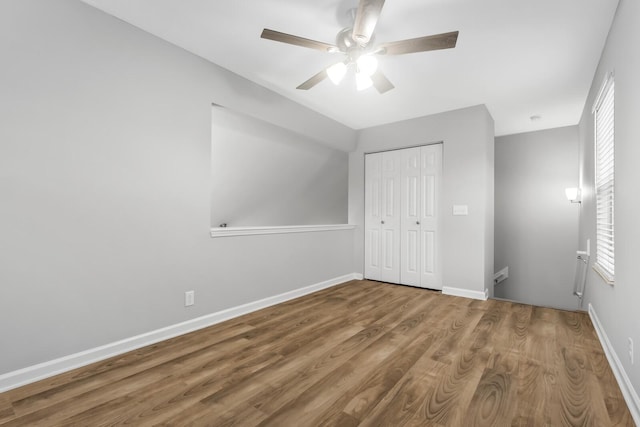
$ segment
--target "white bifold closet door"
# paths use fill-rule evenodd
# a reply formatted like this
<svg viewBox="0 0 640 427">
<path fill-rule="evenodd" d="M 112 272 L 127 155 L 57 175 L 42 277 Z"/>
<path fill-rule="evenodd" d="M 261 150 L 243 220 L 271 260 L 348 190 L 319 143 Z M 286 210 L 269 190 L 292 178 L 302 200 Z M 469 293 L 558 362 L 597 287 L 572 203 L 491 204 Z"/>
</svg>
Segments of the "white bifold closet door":
<svg viewBox="0 0 640 427">
<path fill-rule="evenodd" d="M 400 242 L 400 215 L 401 159 L 396 152 L 384 152 L 366 155 L 365 172 L 365 260 L 365 276 L 372 279 L 394 283 L 400 283 L 400 254 L 398 250 Z"/>
<path fill-rule="evenodd" d="M 366 155 L 365 172 L 365 277 L 370 279 L 435 289 L 442 289 L 441 229 L 440 206 L 442 169 L 442 143 L 426 146 Z"/>
</svg>

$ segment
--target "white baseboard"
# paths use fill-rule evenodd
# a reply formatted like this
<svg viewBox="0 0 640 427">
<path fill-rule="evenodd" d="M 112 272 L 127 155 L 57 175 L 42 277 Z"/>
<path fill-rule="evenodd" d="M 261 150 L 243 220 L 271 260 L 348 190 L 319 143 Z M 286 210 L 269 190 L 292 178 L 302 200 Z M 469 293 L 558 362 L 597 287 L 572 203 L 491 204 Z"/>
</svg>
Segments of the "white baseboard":
<svg viewBox="0 0 640 427">
<path fill-rule="evenodd" d="M 640 399 L 631 382 L 625 370 L 597 316 L 592 304 L 588 304 L 588 312 L 597 334 L 604 350 L 605 354 L 624 397 L 626 403 L 630 411 L 636 425 L 640 426 Z"/>
<path fill-rule="evenodd" d="M 448 295 L 457 296 L 474 299 L 483 300 L 488 300 L 488 290 L 486 289 L 483 291 L 476 291 L 460 288 L 450 287 L 445 285 L 442 289 L 442 293 Z"/>
<path fill-rule="evenodd" d="M 0 375 L 0 393 L 87 365 L 168 339 L 200 329 L 264 308 L 302 296 L 352 280 L 362 280 L 362 274 L 353 273 L 331 279 L 305 287 L 224 310 L 122 340 L 38 364 Z"/>
</svg>

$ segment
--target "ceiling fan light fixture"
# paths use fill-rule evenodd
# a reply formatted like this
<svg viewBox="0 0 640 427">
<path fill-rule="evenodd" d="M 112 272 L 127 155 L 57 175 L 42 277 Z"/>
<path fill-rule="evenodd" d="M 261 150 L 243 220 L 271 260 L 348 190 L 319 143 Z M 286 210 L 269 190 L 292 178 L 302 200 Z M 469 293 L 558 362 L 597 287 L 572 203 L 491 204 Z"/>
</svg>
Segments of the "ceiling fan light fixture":
<svg viewBox="0 0 640 427">
<path fill-rule="evenodd" d="M 357 60 L 357 66 L 359 71 L 369 76 L 373 75 L 377 71 L 378 61 L 374 56 L 370 55 L 361 55 Z"/>
<path fill-rule="evenodd" d="M 329 67 L 326 71 L 329 78 L 336 86 L 341 82 L 345 75 L 347 71 L 347 67 L 345 63 L 339 62 Z"/>
<path fill-rule="evenodd" d="M 344 28 L 337 33 L 335 45 L 265 28 L 264 28 L 260 38 L 330 53 L 339 53 L 346 56 L 342 62 L 325 68 L 295 88 L 301 90 L 309 90 L 327 78 L 337 85 L 342 81 L 349 68 L 355 69 L 356 88 L 360 92 L 372 86 L 382 95 L 395 87 L 378 68 L 377 59 L 372 55 L 384 55 L 391 56 L 445 49 L 455 48 L 460 31 L 456 31 L 378 44 L 376 43 L 374 34 L 385 0 L 349 0 L 358 3 L 357 8 L 351 13 L 353 25 Z"/>
<path fill-rule="evenodd" d="M 370 88 L 373 84 L 373 82 L 370 76 L 362 72 L 358 71 L 355 75 L 356 83 L 356 88 L 359 92 L 360 91 Z"/>
</svg>

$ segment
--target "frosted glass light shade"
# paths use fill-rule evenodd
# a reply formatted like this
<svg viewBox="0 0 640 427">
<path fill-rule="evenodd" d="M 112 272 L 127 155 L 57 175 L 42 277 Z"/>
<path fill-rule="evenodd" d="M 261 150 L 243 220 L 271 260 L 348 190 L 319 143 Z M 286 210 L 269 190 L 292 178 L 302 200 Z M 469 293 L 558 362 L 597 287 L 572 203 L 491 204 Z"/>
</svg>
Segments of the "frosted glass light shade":
<svg viewBox="0 0 640 427">
<path fill-rule="evenodd" d="M 333 65 L 326 69 L 327 73 L 330 80 L 336 85 L 340 83 L 344 77 L 347 71 L 347 67 L 345 63 L 341 62 Z"/>
<path fill-rule="evenodd" d="M 357 65 L 359 72 L 363 73 L 369 76 L 373 75 L 377 69 L 378 63 L 377 59 L 373 56 L 369 55 L 364 55 L 359 57 L 357 61 Z"/>
<path fill-rule="evenodd" d="M 356 89 L 359 91 L 365 90 L 373 85 L 373 81 L 371 80 L 370 76 L 365 74 L 362 72 L 357 72 L 355 76 L 356 80 Z"/>
<path fill-rule="evenodd" d="M 566 188 L 565 191 L 566 196 L 569 201 L 573 203 L 577 203 L 580 202 L 579 197 L 579 189 L 577 188 Z"/>
</svg>

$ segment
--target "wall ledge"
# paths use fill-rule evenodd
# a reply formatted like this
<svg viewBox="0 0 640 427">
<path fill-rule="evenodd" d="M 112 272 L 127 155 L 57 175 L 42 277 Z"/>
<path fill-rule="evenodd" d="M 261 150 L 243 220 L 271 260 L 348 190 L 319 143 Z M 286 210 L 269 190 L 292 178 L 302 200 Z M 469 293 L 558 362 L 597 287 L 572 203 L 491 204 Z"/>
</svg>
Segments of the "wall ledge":
<svg viewBox="0 0 640 427">
<path fill-rule="evenodd" d="M 633 419 L 636 424 L 640 426 L 640 399 L 629 378 L 603 327 L 591 303 L 588 304 L 588 312 L 609 363 L 611 367 Z"/>
<path fill-rule="evenodd" d="M 362 276 L 356 273 L 351 273 L 273 296 L 234 307 L 189 320 L 101 346 L 90 349 L 0 375 L 0 393 L 66 372 L 162 341 L 207 327 L 245 314 L 299 297 L 352 280 L 359 280 Z"/>
<path fill-rule="evenodd" d="M 252 227 L 236 227 L 212 228 L 210 232 L 212 238 L 254 235 L 277 234 L 293 233 L 326 231 L 347 230 L 354 229 L 357 225 L 345 224 L 330 224 L 328 225 L 311 225 L 289 226 L 274 226 Z"/>
</svg>

